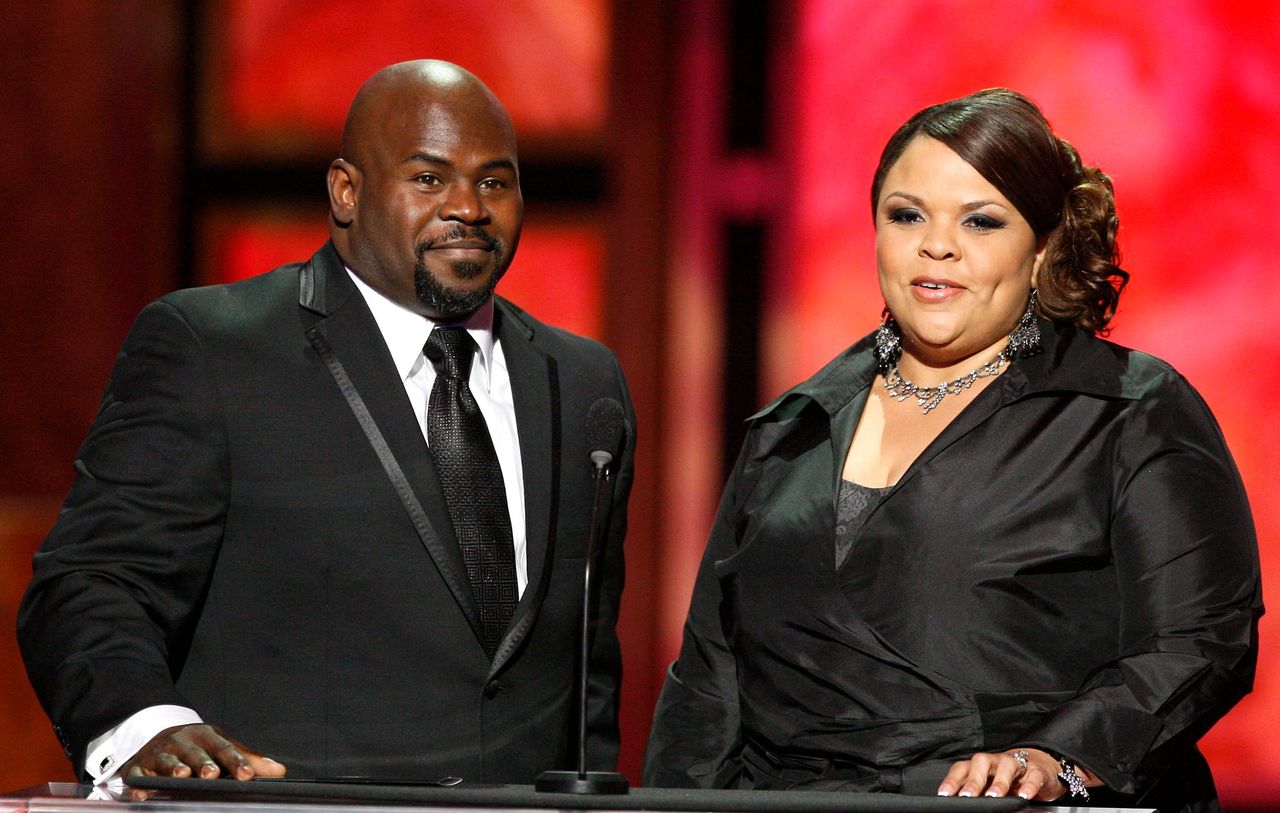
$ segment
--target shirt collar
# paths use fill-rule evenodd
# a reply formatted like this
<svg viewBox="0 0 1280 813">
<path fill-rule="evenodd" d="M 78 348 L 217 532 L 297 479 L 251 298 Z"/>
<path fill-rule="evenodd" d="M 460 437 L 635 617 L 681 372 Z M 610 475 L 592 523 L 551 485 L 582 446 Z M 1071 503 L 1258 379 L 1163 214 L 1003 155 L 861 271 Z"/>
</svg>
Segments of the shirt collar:
<svg viewBox="0 0 1280 813">
<path fill-rule="evenodd" d="M 371 287 L 349 269 L 345 269 L 364 298 L 384 339 L 400 377 L 403 381 L 416 374 L 425 362 L 423 348 L 430 333 L 437 323 L 394 302 Z M 493 297 L 489 297 L 484 305 L 466 319 L 459 322 L 441 323 L 450 326 L 460 326 L 466 329 L 478 346 L 486 381 L 491 379 L 495 340 L 493 331 L 494 315 Z"/>
<path fill-rule="evenodd" d="M 1140 398 L 1152 366 L 1164 365 L 1158 359 L 1114 344 L 1072 327 L 1041 319 L 1039 323 L 1042 349 L 1035 355 L 1019 359 L 999 378 L 1008 401 L 1039 392 L 1064 391 L 1111 398 Z M 811 401 L 833 416 L 874 379 L 877 369 L 873 350 L 875 335 L 873 331 L 842 353 L 811 377 L 785 392 L 750 418 L 755 419 L 771 414 L 777 419 L 792 417 Z"/>
</svg>

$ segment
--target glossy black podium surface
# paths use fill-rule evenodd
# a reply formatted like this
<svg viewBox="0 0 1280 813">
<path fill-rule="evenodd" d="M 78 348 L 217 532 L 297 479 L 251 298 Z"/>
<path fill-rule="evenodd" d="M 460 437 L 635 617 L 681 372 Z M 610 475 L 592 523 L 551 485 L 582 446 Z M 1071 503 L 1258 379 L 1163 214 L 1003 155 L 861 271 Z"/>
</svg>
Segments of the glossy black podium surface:
<svg viewBox="0 0 1280 813">
<path fill-rule="evenodd" d="M 1013 811 L 1038 813 L 1121 813 L 1121 809 L 1111 808 L 1030 805 L 1018 799 L 966 799 L 876 794 L 788 791 L 698 791 L 634 787 L 626 796 L 588 796 L 538 792 L 526 785 L 427 787 L 417 785 L 332 783 L 271 780 L 249 782 L 156 778 L 146 782 L 158 789 L 156 797 L 143 802 L 86 798 L 92 787 L 59 782 L 30 788 L 0 797 L 0 813 L 92 813 L 109 810 L 154 813 L 333 813 L 338 810 L 359 810 L 368 813 L 473 813 L 480 811 L 558 811 L 583 810 L 670 811 L 674 813 L 826 813 L 833 810 L 861 813 L 998 813 Z M 1141 809 L 1122 809 L 1131 813 Z"/>
</svg>

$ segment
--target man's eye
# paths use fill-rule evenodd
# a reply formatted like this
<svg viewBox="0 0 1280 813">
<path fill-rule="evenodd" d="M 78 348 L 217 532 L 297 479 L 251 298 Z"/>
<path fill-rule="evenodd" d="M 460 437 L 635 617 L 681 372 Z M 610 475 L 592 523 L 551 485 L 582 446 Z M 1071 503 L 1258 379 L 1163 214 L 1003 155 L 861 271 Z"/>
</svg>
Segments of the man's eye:
<svg viewBox="0 0 1280 813">
<path fill-rule="evenodd" d="M 415 179 L 420 185 L 429 186 L 438 186 L 442 181 L 436 176 L 429 174 L 424 174 L 415 177 Z"/>
<path fill-rule="evenodd" d="M 486 178 L 480 182 L 480 187 L 481 189 L 493 191 L 507 188 L 508 184 L 504 180 L 497 178 Z"/>
</svg>

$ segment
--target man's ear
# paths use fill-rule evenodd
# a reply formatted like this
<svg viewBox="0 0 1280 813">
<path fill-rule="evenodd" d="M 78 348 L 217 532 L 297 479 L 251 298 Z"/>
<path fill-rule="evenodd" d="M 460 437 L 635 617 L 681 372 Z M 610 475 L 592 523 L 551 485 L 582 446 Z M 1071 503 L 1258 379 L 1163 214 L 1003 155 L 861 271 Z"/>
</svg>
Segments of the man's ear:
<svg viewBox="0 0 1280 813">
<path fill-rule="evenodd" d="M 336 223 L 342 226 L 348 226 L 354 220 L 361 177 L 359 169 L 350 162 L 338 157 L 331 163 L 328 170 L 327 179 L 331 215 Z"/>
</svg>

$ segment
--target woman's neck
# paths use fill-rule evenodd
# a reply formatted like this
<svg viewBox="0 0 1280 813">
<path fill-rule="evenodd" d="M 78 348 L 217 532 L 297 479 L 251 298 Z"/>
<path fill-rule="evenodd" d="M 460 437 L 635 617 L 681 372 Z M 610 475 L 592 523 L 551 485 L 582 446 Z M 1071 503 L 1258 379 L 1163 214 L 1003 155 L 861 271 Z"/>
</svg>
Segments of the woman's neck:
<svg viewBox="0 0 1280 813">
<path fill-rule="evenodd" d="M 995 360 L 1008 345 L 1007 335 L 994 344 L 978 351 L 960 356 L 943 352 L 925 352 L 905 346 L 897 364 L 899 375 L 920 387 L 932 387 L 965 375 Z"/>
</svg>

